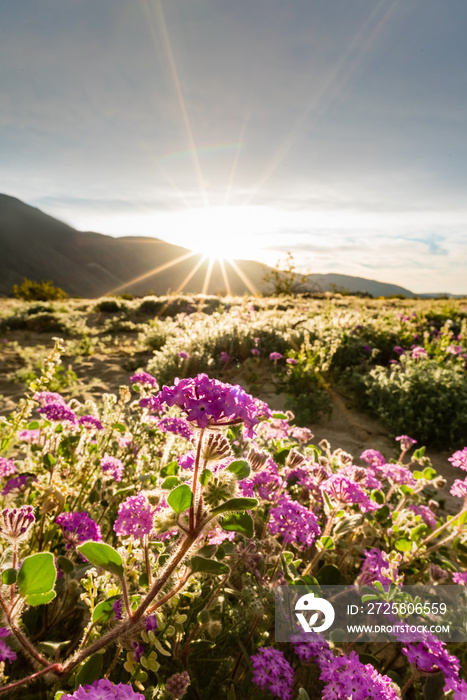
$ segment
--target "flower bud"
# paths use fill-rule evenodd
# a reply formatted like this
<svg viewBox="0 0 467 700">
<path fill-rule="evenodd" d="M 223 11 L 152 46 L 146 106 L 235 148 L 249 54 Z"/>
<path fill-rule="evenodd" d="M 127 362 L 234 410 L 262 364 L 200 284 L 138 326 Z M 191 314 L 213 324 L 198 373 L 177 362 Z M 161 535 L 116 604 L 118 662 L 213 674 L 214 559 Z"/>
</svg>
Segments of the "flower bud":
<svg viewBox="0 0 467 700">
<path fill-rule="evenodd" d="M 204 460 L 208 462 L 211 461 L 220 461 L 232 457 L 233 453 L 229 442 L 226 437 L 219 433 L 215 434 L 210 432 L 202 448 L 201 455 Z"/>
<path fill-rule="evenodd" d="M 0 521 L 0 532 L 4 537 L 13 542 L 21 540 L 27 537 L 29 531 L 35 521 L 33 506 L 28 505 L 18 508 L 6 508 L 1 512 Z"/>
</svg>

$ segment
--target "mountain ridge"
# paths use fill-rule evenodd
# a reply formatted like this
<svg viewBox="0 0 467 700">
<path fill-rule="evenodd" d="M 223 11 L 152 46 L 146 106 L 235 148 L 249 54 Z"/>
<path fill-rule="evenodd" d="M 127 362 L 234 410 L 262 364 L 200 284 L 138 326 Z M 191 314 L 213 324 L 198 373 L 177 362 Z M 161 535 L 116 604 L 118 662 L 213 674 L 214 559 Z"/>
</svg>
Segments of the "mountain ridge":
<svg viewBox="0 0 467 700">
<path fill-rule="evenodd" d="M 244 294 L 269 291 L 263 278 L 270 268 L 261 262 L 244 260 L 224 261 L 227 280 L 219 262 L 212 263 L 202 255 L 153 237 L 135 236 L 114 237 L 91 231 L 80 231 L 13 196 L 0 193 L 0 294 L 9 295 L 14 284 L 20 284 L 25 277 L 35 281 L 50 280 L 70 295 L 95 298 L 111 293 L 128 292 L 135 294 L 154 293 L 160 295 L 169 292 L 191 292 Z M 368 293 L 374 296 L 387 296 L 401 294 L 409 298 L 415 296 L 413 292 L 397 285 L 334 273 L 320 274 L 307 275 L 303 291 L 345 291 L 351 293 Z"/>
</svg>

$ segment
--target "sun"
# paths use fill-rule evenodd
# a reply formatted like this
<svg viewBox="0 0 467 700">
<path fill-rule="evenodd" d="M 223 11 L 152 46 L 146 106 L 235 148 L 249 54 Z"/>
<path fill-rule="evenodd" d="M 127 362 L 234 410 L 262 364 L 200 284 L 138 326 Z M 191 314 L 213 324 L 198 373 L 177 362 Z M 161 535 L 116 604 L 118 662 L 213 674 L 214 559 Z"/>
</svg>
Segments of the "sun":
<svg viewBox="0 0 467 700">
<path fill-rule="evenodd" d="M 181 245 L 210 259 L 229 261 L 233 259 L 256 259 L 260 253 L 258 233 L 267 230 L 267 222 L 259 223 L 258 219 L 251 207 L 205 207 L 190 209 L 174 213 L 164 221 L 163 233 L 170 233 L 170 241 Z"/>
</svg>

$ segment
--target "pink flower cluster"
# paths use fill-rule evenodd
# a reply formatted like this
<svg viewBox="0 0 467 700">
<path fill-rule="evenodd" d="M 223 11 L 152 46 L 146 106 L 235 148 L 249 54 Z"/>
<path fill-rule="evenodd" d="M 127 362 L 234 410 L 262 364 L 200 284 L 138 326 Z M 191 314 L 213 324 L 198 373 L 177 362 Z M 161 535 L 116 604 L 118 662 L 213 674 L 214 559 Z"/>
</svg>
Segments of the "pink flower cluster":
<svg viewBox="0 0 467 700">
<path fill-rule="evenodd" d="M 89 516 L 87 512 L 63 512 L 57 517 L 55 522 L 61 527 L 63 536 L 66 542 L 66 550 L 75 549 L 77 545 L 88 540 L 97 541 L 102 541 L 102 536 L 100 526 Z"/>
<path fill-rule="evenodd" d="M 186 413 L 187 420 L 195 424 L 202 429 L 243 423 L 247 430 L 249 437 L 253 437 L 253 429 L 263 415 L 270 417 L 271 413 L 263 403 L 260 407 L 253 397 L 245 392 L 243 388 L 238 385 L 231 385 L 215 379 L 211 379 L 205 374 L 199 374 L 196 378 L 176 379 L 173 387 L 164 386 L 157 396 L 153 398 L 149 407 L 153 410 L 157 408 L 161 409 L 163 403 L 169 406 L 176 405 Z"/>
<path fill-rule="evenodd" d="M 63 700 L 144 700 L 144 695 L 133 690 L 132 686 L 123 683 L 115 684 L 108 680 L 104 679 L 94 681 L 91 685 L 80 686 L 73 694 L 66 694 L 61 696 Z"/>
<path fill-rule="evenodd" d="M 120 536 L 132 536 L 136 538 L 141 538 L 145 535 L 149 535 L 153 528 L 153 517 L 154 511 L 145 494 L 140 492 L 134 496 L 129 497 L 118 507 L 118 516 L 113 527 L 116 534 Z"/>
<path fill-rule="evenodd" d="M 464 447 L 463 450 L 459 450 L 454 453 L 448 460 L 452 463 L 453 466 L 463 469 L 467 471 L 467 447 Z"/>
<path fill-rule="evenodd" d="M 124 466 L 122 462 L 117 457 L 106 455 L 100 459 L 100 465 L 104 473 L 118 482 L 122 481 L 123 476 Z"/>
<path fill-rule="evenodd" d="M 258 653 L 250 657 L 253 670 L 252 682 L 263 690 L 267 689 L 275 696 L 281 698 L 281 700 L 290 700 L 292 693 L 292 688 L 294 673 L 292 668 L 282 652 L 271 647 L 262 647 L 258 649 Z"/>
<path fill-rule="evenodd" d="M 302 633 L 290 636 L 295 652 L 301 660 L 307 663 L 314 660 L 319 666 L 321 671 L 320 679 L 325 685 L 322 696 L 322 700 L 348 700 L 348 698 L 371 700 L 400 700 L 396 687 L 388 676 L 382 675 L 370 664 L 363 664 L 355 652 L 351 651 L 349 655 L 341 655 L 335 656 L 322 636 L 314 632 L 307 634 Z"/>
<path fill-rule="evenodd" d="M 303 547 L 311 547 L 316 539 L 320 534 L 320 528 L 314 514 L 301 504 L 291 500 L 289 496 L 283 495 L 276 506 L 272 507 L 270 511 L 269 529 L 272 534 L 281 536 L 286 544 L 296 544 Z"/>
</svg>

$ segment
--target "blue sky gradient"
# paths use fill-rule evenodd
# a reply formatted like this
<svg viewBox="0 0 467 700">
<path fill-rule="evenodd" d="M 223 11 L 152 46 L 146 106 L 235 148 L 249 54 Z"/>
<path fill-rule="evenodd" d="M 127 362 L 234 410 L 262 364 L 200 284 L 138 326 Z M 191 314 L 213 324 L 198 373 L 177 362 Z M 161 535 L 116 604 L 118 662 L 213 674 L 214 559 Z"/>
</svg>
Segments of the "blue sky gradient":
<svg viewBox="0 0 467 700">
<path fill-rule="evenodd" d="M 396 283 L 418 292 L 467 293 L 467 42 L 467 5 L 464 0 L 304 0 L 134 0 L 21 0 L 20 4 L 9 0 L 0 3 L 0 191 L 17 197 L 78 228 L 116 235 L 152 235 L 187 247 L 273 262 L 291 250 L 302 270 L 351 274 Z"/>
</svg>

